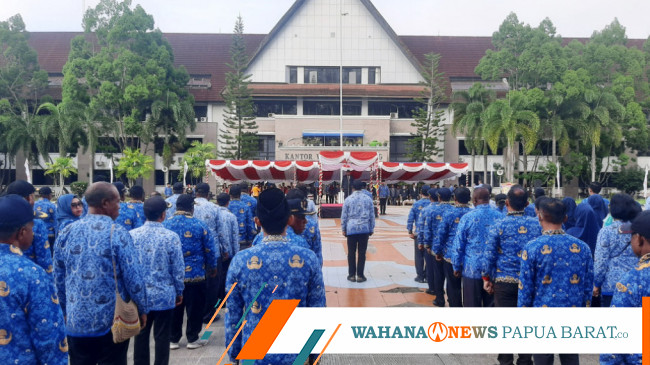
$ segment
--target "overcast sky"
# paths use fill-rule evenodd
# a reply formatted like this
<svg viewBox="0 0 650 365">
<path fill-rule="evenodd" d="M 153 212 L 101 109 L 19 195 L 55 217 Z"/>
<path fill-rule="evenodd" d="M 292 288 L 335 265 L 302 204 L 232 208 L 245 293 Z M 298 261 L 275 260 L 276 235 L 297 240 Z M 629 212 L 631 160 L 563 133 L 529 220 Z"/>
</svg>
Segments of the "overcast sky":
<svg viewBox="0 0 650 365">
<path fill-rule="evenodd" d="M 627 30 L 628 37 L 646 39 L 650 33 L 650 1 L 645 0 L 476 0 L 372 0 L 374 4 L 398 35 L 439 35 L 490 36 L 509 13 L 514 11 L 520 20 L 535 26 L 545 17 L 549 17 L 555 25 L 559 34 L 566 37 L 589 37 L 594 30 L 600 30 L 616 17 Z M 140 3 L 148 13 L 153 15 L 157 26 L 164 32 L 199 33 L 231 33 L 237 14 L 243 15 L 246 33 L 268 33 L 295 0 L 133 0 L 133 4 Z M 21 14 L 29 31 L 81 31 L 82 8 L 96 5 L 99 0 L 0 0 L 0 20 L 4 20 L 17 13 Z"/>
</svg>

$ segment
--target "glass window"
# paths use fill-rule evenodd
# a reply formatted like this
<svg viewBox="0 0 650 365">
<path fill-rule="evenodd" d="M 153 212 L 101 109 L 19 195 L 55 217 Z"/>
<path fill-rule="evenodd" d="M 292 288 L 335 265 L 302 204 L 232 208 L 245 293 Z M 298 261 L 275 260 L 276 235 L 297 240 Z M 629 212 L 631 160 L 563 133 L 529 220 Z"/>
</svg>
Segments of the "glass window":
<svg viewBox="0 0 650 365">
<path fill-rule="evenodd" d="M 184 153 L 191 147 L 191 143 L 195 141 L 202 143 L 204 139 L 200 138 L 186 138 L 185 143 L 181 144 L 176 136 L 171 136 L 169 142 L 169 143 L 173 148 L 175 153 Z M 154 141 L 155 153 L 162 156 L 164 146 L 165 142 L 163 138 L 156 137 Z"/>
<path fill-rule="evenodd" d="M 346 84 L 361 84 L 361 68 L 350 68 L 346 67 L 344 68 L 343 69 L 343 83 Z"/>
<path fill-rule="evenodd" d="M 392 162 L 410 162 L 409 154 L 412 148 L 409 144 L 409 141 L 415 137 L 407 136 L 391 136 L 390 139 L 390 155 L 389 160 Z"/>
<path fill-rule="evenodd" d="M 409 119 L 413 118 L 415 111 L 424 107 L 424 105 L 408 98 L 404 100 L 370 100 L 368 104 L 368 114 L 373 115 L 388 116 L 392 113 L 397 113 L 399 119 Z"/>
<path fill-rule="evenodd" d="M 459 151 L 459 155 L 471 155 L 471 146 L 466 145 L 466 140 L 462 139 L 458 139 Z M 492 150 L 488 148 L 487 155 L 502 155 L 503 153 L 503 147 L 499 147 L 496 154 L 492 152 Z M 481 149 L 477 149 L 475 153 L 477 154 L 475 155 L 482 155 L 482 151 Z"/>
<path fill-rule="evenodd" d="M 339 67 L 304 67 L 304 75 L 305 83 L 339 83 Z"/>
<path fill-rule="evenodd" d="M 195 118 L 198 118 L 199 122 L 201 119 L 199 118 L 207 118 L 207 109 L 208 109 L 206 105 L 195 105 L 194 108 Z"/>
<path fill-rule="evenodd" d="M 257 160 L 275 160 L 275 135 L 258 135 L 258 149 Z"/>
<path fill-rule="evenodd" d="M 325 99 L 313 100 L 305 99 L 303 102 L 303 111 L 304 115 L 339 115 L 340 112 L 339 99 Z M 343 105 L 343 115 L 361 115 L 361 100 L 344 100 Z"/>
<path fill-rule="evenodd" d="M 289 67 L 289 83 L 297 83 L 297 67 Z"/>
<path fill-rule="evenodd" d="M 368 84 L 376 84 L 376 68 L 374 67 L 370 67 L 368 70 Z"/>
<path fill-rule="evenodd" d="M 254 101 L 254 106 L 256 113 L 256 117 L 268 117 L 270 113 L 282 115 L 297 115 L 297 98 L 274 100 L 270 99 L 256 98 Z"/>
</svg>

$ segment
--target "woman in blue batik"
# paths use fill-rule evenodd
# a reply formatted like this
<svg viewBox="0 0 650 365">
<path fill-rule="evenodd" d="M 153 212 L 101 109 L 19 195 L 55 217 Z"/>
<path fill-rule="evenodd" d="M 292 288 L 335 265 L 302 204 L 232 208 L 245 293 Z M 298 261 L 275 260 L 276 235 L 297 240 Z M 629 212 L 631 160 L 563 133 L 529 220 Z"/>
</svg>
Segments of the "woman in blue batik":
<svg viewBox="0 0 650 365">
<path fill-rule="evenodd" d="M 567 220 L 564 224 L 564 228 L 566 232 L 567 231 L 571 228 L 575 226 L 576 222 L 575 213 L 577 205 L 574 199 L 570 197 L 567 197 L 562 200 L 562 203 L 566 206 L 567 210 Z"/>
<path fill-rule="evenodd" d="M 592 208 L 596 214 L 600 222 L 600 225 L 602 228 L 603 220 L 607 217 L 608 213 L 607 208 L 607 204 L 603 198 L 599 195 L 595 194 L 588 197 L 587 202 Z"/>
<path fill-rule="evenodd" d="M 580 204 L 575 210 L 575 217 L 574 226 L 566 230 L 566 233 L 571 235 L 583 241 L 590 247 L 592 255 L 593 257 L 596 246 L 597 236 L 602 224 L 589 204 Z"/>
<path fill-rule="evenodd" d="M 618 194 L 613 196 L 610 205 L 610 211 L 614 221 L 611 225 L 602 229 L 598 236 L 595 253 L 594 276 L 594 296 L 602 295 L 601 304 L 604 307 L 609 307 L 618 281 L 629 271 L 635 266 L 638 260 L 631 247 L 631 235 L 621 231 L 621 227 L 624 223 L 632 221 L 641 212 L 640 208 L 631 196 L 625 194 Z"/>
<path fill-rule="evenodd" d="M 73 194 L 67 194 L 60 197 L 57 201 L 57 231 L 59 232 L 68 225 L 80 219 L 81 216 L 84 212 L 84 208 L 83 204 L 80 199 Z"/>
</svg>

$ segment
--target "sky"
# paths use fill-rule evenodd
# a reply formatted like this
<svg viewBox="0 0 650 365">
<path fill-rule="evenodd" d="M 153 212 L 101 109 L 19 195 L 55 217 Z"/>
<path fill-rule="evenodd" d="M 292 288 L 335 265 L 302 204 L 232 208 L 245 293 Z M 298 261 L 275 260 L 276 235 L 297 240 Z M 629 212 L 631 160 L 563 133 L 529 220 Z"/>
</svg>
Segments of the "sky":
<svg viewBox="0 0 650 365">
<path fill-rule="evenodd" d="M 596 30 L 601 30 L 616 17 L 627 30 L 627 37 L 646 39 L 650 34 L 650 22 L 646 20 L 650 11 L 650 1 L 645 0 L 462 0 L 372 0 L 373 3 L 398 35 L 491 36 L 509 13 L 514 11 L 518 16 L 519 20 L 535 26 L 546 17 L 550 18 L 560 35 L 567 37 L 588 37 Z M 268 33 L 292 4 L 295 0 L 133 0 L 133 4 L 140 4 L 148 13 L 153 15 L 157 27 L 164 32 L 187 33 L 231 33 L 238 14 L 244 18 L 245 33 Z M 96 5 L 99 0 L 0 0 L 0 21 L 20 12 L 28 31 L 81 31 L 82 9 Z"/>
</svg>

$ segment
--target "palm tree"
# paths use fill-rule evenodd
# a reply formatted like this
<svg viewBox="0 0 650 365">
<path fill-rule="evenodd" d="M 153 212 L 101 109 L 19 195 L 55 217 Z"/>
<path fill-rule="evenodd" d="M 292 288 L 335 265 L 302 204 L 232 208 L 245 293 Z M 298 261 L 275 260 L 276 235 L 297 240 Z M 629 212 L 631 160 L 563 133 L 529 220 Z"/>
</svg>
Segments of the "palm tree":
<svg viewBox="0 0 650 365">
<path fill-rule="evenodd" d="M 472 158 L 471 169 L 471 181 L 474 182 L 474 171 L 476 150 L 481 148 L 484 156 L 484 180 L 487 175 L 487 145 L 485 141 L 482 137 L 482 117 L 489 104 L 494 98 L 494 92 L 485 88 L 481 83 L 476 83 L 467 91 L 459 91 L 453 94 L 455 100 L 451 106 L 454 113 L 454 118 L 452 127 L 452 131 L 456 136 L 459 132 L 464 134 L 466 138 L 464 143 L 469 147 Z"/>
<path fill-rule="evenodd" d="M 37 114 L 47 110 L 48 115 L 43 115 L 43 124 L 44 132 L 51 136 L 56 136 L 58 143 L 58 149 L 61 157 L 66 157 L 68 151 L 77 149 L 80 140 L 86 141 L 87 137 L 84 130 L 82 114 L 86 108 L 81 102 L 70 101 L 66 102 L 62 102 L 56 105 L 49 102 L 44 103 L 38 107 Z"/>
<path fill-rule="evenodd" d="M 134 185 L 135 180 L 141 177 L 149 176 L 154 170 L 154 159 L 150 156 L 141 153 L 139 149 L 132 149 L 128 147 L 123 150 L 123 157 L 120 159 L 116 168 L 117 176 L 126 175 L 130 186 Z"/>
<path fill-rule="evenodd" d="M 216 158 L 215 149 L 215 145 L 211 143 L 202 143 L 197 141 L 193 141 L 190 148 L 186 152 L 184 156 L 184 162 L 187 162 L 189 172 L 193 178 L 200 178 L 207 173 L 206 160 L 212 159 Z M 184 165 L 181 170 L 182 174 L 179 174 L 179 181 L 184 174 Z"/>
<path fill-rule="evenodd" d="M 532 152 L 536 145 L 538 140 L 538 133 L 540 126 L 540 120 L 536 113 L 528 109 L 529 105 L 524 91 L 515 90 L 508 92 L 507 99 L 500 99 L 495 101 L 486 109 L 483 129 L 483 133 L 488 145 L 493 152 L 497 151 L 501 139 L 505 138 L 507 146 L 507 150 L 504 154 L 504 161 L 506 177 L 509 181 L 514 181 L 514 171 L 517 152 L 515 144 L 519 141 L 523 144 L 524 158 L 525 161 L 528 153 Z M 524 166 L 526 171 L 527 165 L 525 162 Z"/>
<path fill-rule="evenodd" d="M 18 114 L 6 98 L 0 101 L 0 123 L 4 128 L 3 139 L 10 156 L 14 157 L 18 152 L 22 151 L 28 160 L 34 162 L 38 160 L 38 155 L 42 156 L 45 160 L 49 160 L 49 147 L 53 140 L 52 136 L 49 135 L 44 127 L 43 118 L 33 113 L 23 112 Z"/>
<path fill-rule="evenodd" d="M 61 194 L 63 188 L 65 184 L 65 179 L 75 172 L 75 175 L 78 171 L 74 166 L 73 159 L 70 157 L 57 157 L 53 163 L 46 162 L 47 167 L 45 175 L 59 175 L 59 184 L 57 184 L 58 193 Z"/>
</svg>

